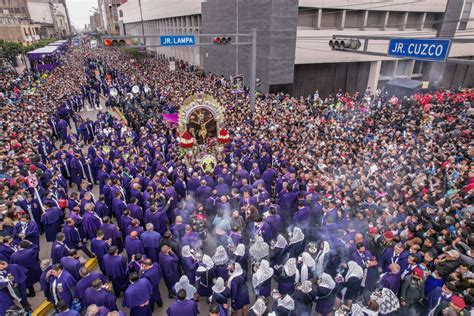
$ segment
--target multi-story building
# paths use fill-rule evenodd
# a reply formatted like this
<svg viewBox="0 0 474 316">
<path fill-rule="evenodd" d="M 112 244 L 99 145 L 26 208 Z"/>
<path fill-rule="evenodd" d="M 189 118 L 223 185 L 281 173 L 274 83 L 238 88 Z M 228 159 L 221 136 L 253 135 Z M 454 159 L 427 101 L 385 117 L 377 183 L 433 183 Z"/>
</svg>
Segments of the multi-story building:
<svg viewBox="0 0 474 316">
<path fill-rule="evenodd" d="M 177 2 L 172 0 L 130 0 L 118 8 L 124 35 L 142 35 L 142 22 L 145 35 L 174 34 L 220 34 L 249 33 L 253 28 L 257 29 L 257 77 L 261 79 L 263 91 L 287 91 L 297 95 L 307 95 L 318 89 L 323 96 L 341 89 L 351 91 L 363 91 L 368 87 L 374 90 L 394 78 L 429 80 L 449 87 L 474 86 L 474 65 L 439 63 L 335 51 L 329 48 L 328 43 L 333 35 L 344 36 L 426 37 L 463 38 L 474 38 L 474 0 L 384 0 L 380 1 L 354 0 L 234 0 L 185 0 Z M 196 47 L 152 48 L 155 52 L 182 59 L 194 64 L 203 66 L 205 70 L 228 76 L 242 73 L 248 84 L 250 51 L 248 46 L 218 45 Z M 474 59 L 474 43 L 456 43 L 451 44 L 450 58 Z M 388 40 L 368 40 L 368 51 L 387 53 Z M 147 43 L 157 44 L 159 38 L 147 39 Z M 211 42 L 212 37 L 199 37 L 200 41 Z M 247 36 L 232 41 L 249 41 Z"/>
<path fill-rule="evenodd" d="M 46 38 L 54 36 L 58 37 L 65 36 L 70 33 L 70 24 L 66 5 L 64 0 L 5 0 L 0 2 L 0 39 L 19 41 L 26 44 L 30 43 L 41 38 Z"/>
<path fill-rule="evenodd" d="M 11 41 L 17 41 L 26 45 L 31 43 L 39 38 L 40 30 L 40 26 L 36 24 L 32 24 L 30 20 L 26 0 L 11 0 L 0 2 L 0 39 Z"/>
<path fill-rule="evenodd" d="M 110 35 L 120 35 L 119 20 L 118 7 L 124 3 L 128 0 L 98 0 L 98 9 L 102 20 L 102 24 L 105 32 Z"/>
<path fill-rule="evenodd" d="M 89 17 L 90 21 L 90 31 L 103 31 L 103 26 L 101 17 L 99 13 L 99 12 L 96 11 Z"/>
</svg>

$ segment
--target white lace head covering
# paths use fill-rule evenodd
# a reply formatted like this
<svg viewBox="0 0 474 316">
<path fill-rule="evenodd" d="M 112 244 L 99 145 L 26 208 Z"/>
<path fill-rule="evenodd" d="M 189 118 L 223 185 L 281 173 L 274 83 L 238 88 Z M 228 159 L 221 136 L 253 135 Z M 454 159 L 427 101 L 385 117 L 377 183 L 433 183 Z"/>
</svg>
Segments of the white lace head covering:
<svg viewBox="0 0 474 316">
<path fill-rule="evenodd" d="M 295 258 L 289 258 L 285 264 L 284 267 L 284 271 L 287 276 L 292 276 L 298 273 L 298 271 Z"/>
<path fill-rule="evenodd" d="M 353 261 L 350 261 L 346 264 L 348 264 L 348 269 L 347 273 L 345 277 L 345 281 L 348 281 L 350 277 L 355 277 L 359 279 L 363 279 L 364 274 L 363 270 L 357 263 Z"/>
<path fill-rule="evenodd" d="M 212 258 L 212 259 L 216 266 L 217 265 L 223 265 L 227 263 L 228 259 L 228 255 L 224 247 L 222 246 L 218 246 L 214 255 Z"/>
<path fill-rule="evenodd" d="M 216 293 L 222 293 L 225 289 L 224 280 L 220 277 L 218 277 L 215 282 L 212 288 L 213 292 Z"/>
<path fill-rule="evenodd" d="M 279 307 L 282 307 L 290 311 L 295 309 L 295 305 L 294 301 L 291 297 L 290 295 L 285 295 L 285 296 L 279 299 L 277 303 Z"/>
<path fill-rule="evenodd" d="M 291 245 L 299 242 L 304 240 L 304 235 L 302 231 L 299 227 L 294 227 L 292 234 L 292 235 L 289 240 L 289 245 Z"/>
<path fill-rule="evenodd" d="M 313 285 L 311 281 L 307 280 L 301 283 L 298 288 L 304 293 L 308 293 L 312 291 L 313 287 Z"/>
<path fill-rule="evenodd" d="M 238 263 L 234 263 L 234 270 L 229 277 L 227 286 L 230 288 L 231 287 L 231 283 L 233 279 L 234 278 L 239 276 L 243 274 L 243 271 L 240 264 Z"/>
<path fill-rule="evenodd" d="M 250 309 L 254 311 L 254 314 L 259 315 L 263 315 L 265 312 L 267 308 L 265 301 L 263 298 L 258 298 Z"/>
<path fill-rule="evenodd" d="M 315 261 L 308 252 L 303 252 L 301 256 L 302 256 L 303 264 L 305 264 L 308 268 L 312 268 L 314 267 L 316 263 Z"/>
<path fill-rule="evenodd" d="M 326 288 L 331 290 L 335 288 L 336 284 L 332 277 L 328 274 L 323 272 L 319 279 L 319 286 L 322 287 Z"/>
<path fill-rule="evenodd" d="M 260 263 L 259 267 L 256 272 L 253 276 L 252 278 L 252 282 L 254 287 L 255 288 L 272 277 L 274 273 L 274 269 L 270 267 L 270 265 L 268 261 L 263 259 Z"/>
<path fill-rule="evenodd" d="M 301 267 L 301 282 L 305 281 L 309 279 L 309 271 L 313 271 L 313 270 L 315 267 L 315 261 L 307 252 L 303 252 L 302 255 L 302 259 L 303 263 Z"/>
<path fill-rule="evenodd" d="M 191 285 L 187 276 L 183 275 L 180 279 L 178 283 L 176 283 L 174 287 L 176 293 L 182 289 L 184 289 L 186 292 L 186 299 L 193 299 L 194 295 L 196 292 L 196 288 L 192 285 Z"/>
<path fill-rule="evenodd" d="M 234 252 L 232 253 L 236 256 L 244 256 L 245 254 L 245 245 L 241 243 L 239 243 L 236 248 Z"/>
<path fill-rule="evenodd" d="M 288 243 L 286 239 L 285 239 L 283 235 L 279 234 L 277 237 L 276 243 L 274 244 L 273 248 L 278 248 L 283 249 L 287 247 Z"/>
<path fill-rule="evenodd" d="M 256 260 L 258 261 L 266 257 L 269 253 L 269 245 L 265 242 L 261 236 L 257 236 L 253 245 L 249 248 L 249 252 L 252 257 Z"/>
<path fill-rule="evenodd" d="M 190 257 L 192 256 L 191 251 L 191 249 L 189 245 L 184 245 L 181 251 L 181 252 L 182 257 Z"/>
<path fill-rule="evenodd" d="M 328 242 L 327 241 L 323 241 L 321 245 L 319 250 L 317 252 L 315 258 L 315 274 L 318 276 L 322 274 L 324 270 L 324 262 L 326 254 L 330 252 L 330 246 Z"/>
<path fill-rule="evenodd" d="M 207 255 L 203 255 L 202 260 L 202 264 L 204 265 L 200 265 L 197 270 L 199 272 L 201 272 L 208 271 L 214 267 L 214 263 L 212 259 Z"/>
</svg>

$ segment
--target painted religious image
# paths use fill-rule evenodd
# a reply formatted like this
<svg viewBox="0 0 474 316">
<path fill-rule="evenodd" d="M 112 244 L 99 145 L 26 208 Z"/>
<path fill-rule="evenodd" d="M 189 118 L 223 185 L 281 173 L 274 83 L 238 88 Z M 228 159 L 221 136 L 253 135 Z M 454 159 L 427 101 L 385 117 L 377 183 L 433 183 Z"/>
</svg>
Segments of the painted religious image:
<svg viewBox="0 0 474 316">
<path fill-rule="evenodd" d="M 212 112 L 205 108 L 197 108 L 191 112 L 187 124 L 187 129 L 193 137 L 196 140 L 197 144 L 206 144 L 209 138 L 213 138 L 217 137 L 217 122 Z"/>
</svg>

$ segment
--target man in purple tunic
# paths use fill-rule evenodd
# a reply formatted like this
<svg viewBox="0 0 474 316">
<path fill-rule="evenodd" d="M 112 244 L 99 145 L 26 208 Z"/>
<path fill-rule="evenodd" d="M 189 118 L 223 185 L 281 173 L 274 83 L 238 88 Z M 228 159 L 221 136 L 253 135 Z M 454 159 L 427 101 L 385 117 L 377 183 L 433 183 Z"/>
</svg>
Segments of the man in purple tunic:
<svg viewBox="0 0 474 316">
<path fill-rule="evenodd" d="M 84 297 L 85 290 L 91 286 L 93 281 L 96 279 L 100 279 L 104 284 L 108 283 L 108 278 L 103 275 L 99 273 L 94 271 L 90 272 L 84 267 L 83 267 L 79 269 L 79 273 L 81 277 L 81 279 L 77 282 L 75 290 L 75 297 L 83 301 Z"/>
<path fill-rule="evenodd" d="M 9 293 L 15 292 L 15 296 L 13 297 L 17 302 L 21 301 L 22 306 L 25 308 L 30 308 L 30 305 L 27 299 L 26 289 L 27 271 L 24 267 L 16 264 L 10 264 L 5 261 L 0 261 L 0 288 L 6 288 Z M 5 306 L 12 301 L 10 300 L 6 300 L 0 295 L 0 311 L 3 309 L 7 309 L 12 304 Z M 13 295 L 10 295 L 7 294 L 8 298 Z"/>
<path fill-rule="evenodd" d="M 158 258 L 161 240 L 161 236 L 158 232 L 154 231 L 154 227 L 152 223 L 147 223 L 146 226 L 146 231 L 140 235 L 140 239 L 142 240 L 144 249 L 146 256 L 152 260 L 154 262 L 158 262 Z"/>
<path fill-rule="evenodd" d="M 112 282 L 114 293 L 117 297 L 126 289 L 128 285 L 127 268 L 127 263 L 125 258 L 120 255 L 116 246 L 111 246 L 108 253 L 103 258 L 106 274 Z"/>
<path fill-rule="evenodd" d="M 55 264 L 60 262 L 61 258 L 65 257 L 67 256 L 70 249 L 64 242 L 65 238 L 65 237 L 64 233 L 60 232 L 56 234 L 56 240 L 53 242 L 51 250 L 51 255 L 52 263 Z"/>
<path fill-rule="evenodd" d="M 48 282 L 50 289 L 51 294 L 52 292 L 53 302 L 56 307 L 60 300 L 64 300 L 69 307 L 74 297 L 74 289 L 76 282 L 74 278 L 68 272 L 64 270 L 61 264 L 54 264 L 46 276 L 46 282 Z"/>
<path fill-rule="evenodd" d="M 91 240 L 91 250 L 95 255 L 98 261 L 99 267 L 101 271 L 101 272 L 105 274 L 105 268 L 103 260 L 103 256 L 108 253 L 108 251 L 110 247 L 110 240 L 109 242 L 104 240 L 104 231 L 100 229 L 97 232 L 97 237 Z"/>
<path fill-rule="evenodd" d="M 125 239 L 125 247 L 128 257 L 129 262 L 134 254 L 144 254 L 144 249 L 142 241 L 138 238 L 138 234 L 136 231 L 132 231 L 129 236 L 128 235 Z"/>
<path fill-rule="evenodd" d="M 86 238 L 90 240 L 94 238 L 95 237 L 97 232 L 102 224 L 102 220 L 94 211 L 94 205 L 91 203 L 89 203 L 85 205 L 85 210 L 82 223 L 82 226 L 84 230 Z"/>
<path fill-rule="evenodd" d="M 122 306 L 130 308 L 130 316 L 151 316 L 150 300 L 152 293 L 153 289 L 150 281 L 146 278 L 139 278 L 139 273 L 132 273 L 129 278 L 130 284 L 125 292 L 123 301 Z"/>
<path fill-rule="evenodd" d="M 119 309 L 117 309 L 116 301 L 116 297 L 112 293 L 107 290 L 107 288 L 101 280 L 100 278 L 97 278 L 92 281 L 91 287 L 86 289 L 83 295 L 83 302 L 85 306 L 90 306 L 88 305 L 94 304 L 100 307 L 102 306 L 105 307 L 111 311 L 115 311 Z"/>
<path fill-rule="evenodd" d="M 176 282 L 178 282 L 180 275 L 178 269 L 178 259 L 169 246 L 164 245 L 161 247 L 161 251 L 159 255 L 159 263 L 162 269 L 164 279 L 169 292 L 168 297 L 173 299 L 174 295 L 173 287 Z"/>
<path fill-rule="evenodd" d="M 104 217 L 103 219 L 103 223 L 100 228 L 104 233 L 104 240 L 111 240 L 111 245 L 117 246 L 120 252 L 123 250 L 122 235 L 117 225 L 114 224 L 110 222 L 110 218 L 108 217 Z"/>
<path fill-rule="evenodd" d="M 191 316 L 198 316 L 199 312 L 197 303 L 193 300 L 186 300 L 186 292 L 183 288 L 177 292 L 177 300 L 168 307 L 167 312 L 167 316 L 184 316 L 182 315 Z"/>
<path fill-rule="evenodd" d="M 391 290 L 395 295 L 397 295 L 401 285 L 400 267 L 397 263 L 393 263 L 389 265 L 389 272 L 383 274 L 379 282 L 379 287 L 382 288 L 387 288 Z"/>
<path fill-rule="evenodd" d="M 14 238 L 17 243 L 24 239 L 28 240 L 40 247 L 39 238 L 40 232 L 39 234 L 39 229 L 38 224 L 30 220 L 29 214 L 25 214 L 20 217 L 20 222 L 15 225 L 12 234 Z"/>
<path fill-rule="evenodd" d="M 30 296 L 35 296 L 34 284 L 38 282 L 40 279 L 42 271 L 39 263 L 36 259 L 38 255 L 38 246 L 34 244 L 27 240 L 20 241 L 19 250 L 11 255 L 10 263 L 19 265 L 23 267 L 28 271 L 27 273 L 26 286 L 28 289 Z"/>
<path fill-rule="evenodd" d="M 79 257 L 76 249 L 72 249 L 68 251 L 68 256 L 66 257 L 61 258 L 60 262 L 63 267 L 63 269 L 70 273 L 74 278 L 76 282 L 80 280 L 81 277 L 79 271 L 83 266 L 83 265 L 78 259 Z"/>
<path fill-rule="evenodd" d="M 154 312 L 154 304 L 157 303 L 158 307 L 162 307 L 163 303 L 161 297 L 160 288 L 159 288 L 162 275 L 162 271 L 160 265 L 157 263 L 153 263 L 151 259 L 147 258 L 144 261 L 142 268 L 142 272 L 141 277 L 149 280 L 153 288 L 151 297 L 150 298 L 150 303 L 151 311 Z"/>
</svg>

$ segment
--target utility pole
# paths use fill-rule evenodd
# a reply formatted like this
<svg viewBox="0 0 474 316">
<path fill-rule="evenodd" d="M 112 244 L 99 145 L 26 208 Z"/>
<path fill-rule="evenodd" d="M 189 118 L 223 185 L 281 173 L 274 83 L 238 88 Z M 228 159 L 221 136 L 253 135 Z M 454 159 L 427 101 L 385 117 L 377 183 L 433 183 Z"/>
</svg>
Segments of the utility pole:
<svg viewBox="0 0 474 316">
<path fill-rule="evenodd" d="M 142 34 L 143 38 L 143 42 L 144 48 L 146 45 L 146 40 L 144 26 L 143 16 L 141 0 L 138 0 L 140 12 L 141 22 Z M 146 51 L 146 48 L 145 49 Z"/>
<path fill-rule="evenodd" d="M 252 29 L 251 33 L 252 37 L 251 52 L 251 59 L 250 80 L 250 110 L 252 115 L 254 114 L 255 110 L 255 104 L 256 82 L 256 70 L 257 48 L 257 31 L 256 29 Z"/>
<path fill-rule="evenodd" d="M 239 53 L 239 44 L 238 46 L 239 39 L 238 35 L 235 36 L 237 37 L 235 37 L 237 45 L 236 46 L 236 55 L 235 66 L 236 72 L 235 70 L 235 75 L 238 75 L 239 73 L 238 57 Z M 236 0 L 236 34 L 240 34 L 239 33 L 239 0 Z"/>
</svg>

